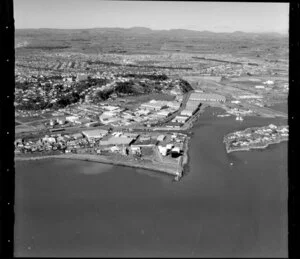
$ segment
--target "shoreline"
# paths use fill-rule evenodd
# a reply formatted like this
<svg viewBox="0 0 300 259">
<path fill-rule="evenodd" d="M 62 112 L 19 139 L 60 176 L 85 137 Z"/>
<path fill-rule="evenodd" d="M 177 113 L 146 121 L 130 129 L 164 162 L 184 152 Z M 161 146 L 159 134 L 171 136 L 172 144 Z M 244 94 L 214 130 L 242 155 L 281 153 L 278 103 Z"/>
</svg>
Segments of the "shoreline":
<svg viewBox="0 0 300 259">
<path fill-rule="evenodd" d="M 116 161 L 113 159 L 103 157 L 103 156 L 87 154 L 66 154 L 50 155 L 22 157 L 15 154 L 15 161 L 32 161 L 46 159 L 65 159 L 86 161 L 90 162 L 94 162 L 119 166 L 123 166 L 140 169 L 148 170 L 161 173 L 180 178 L 183 177 L 189 168 L 189 155 L 190 141 L 193 136 L 188 136 L 184 143 L 184 147 L 183 148 L 184 152 L 177 168 L 178 169 L 168 168 L 162 163 L 148 163 L 150 164 L 141 163 L 141 161 Z M 188 123 L 184 125 L 184 129 L 175 130 L 173 129 L 168 129 L 175 132 L 178 131 L 185 132 L 192 129 L 195 123 L 199 118 L 206 108 L 211 107 L 208 105 L 203 105 L 196 113 L 193 117 Z"/>
<path fill-rule="evenodd" d="M 270 145 L 274 144 L 278 144 L 284 141 L 288 141 L 288 139 L 283 139 L 269 143 L 266 144 L 262 146 L 253 146 L 243 147 L 239 147 L 235 149 L 231 150 L 227 146 L 226 144 L 226 149 L 227 153 L 231 153 L 237 151 L 251 151 L 253 149 L 264 149 L 268 147 Z"/>
<path fill-rule="evenodd" d="M 79 154 L 81 155 L 76 154 L 68 155 L 63 154 L 61 155 L 55 155 L 31 157 L 21 157 L 15 156 L 15 161 L 31 161 L 47 159 L 62 159 L 79 160 L 91 162 L 94 162 L 106 164 L 110 164 L 118 166 L 124 166 L 134 168 L 143 169 L 158 172 L 167 174 L 173 176 L 177 176 L 178 174 L 174 170 L 165 168 L 161 169 L 162 168 L 161 164 L 154 164 L 150 165 L 140 164 L 137 160 L 137 163 L 133 163 L 130 161 L 115 161 L 94 155 L 87 155 Z"/>
</svg>

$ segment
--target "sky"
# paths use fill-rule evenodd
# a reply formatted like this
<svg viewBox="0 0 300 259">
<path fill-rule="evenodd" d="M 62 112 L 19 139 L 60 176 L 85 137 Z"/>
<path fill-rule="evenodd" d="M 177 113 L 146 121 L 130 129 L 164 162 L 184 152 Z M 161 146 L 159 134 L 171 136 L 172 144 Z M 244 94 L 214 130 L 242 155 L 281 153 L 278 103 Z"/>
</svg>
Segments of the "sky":
<svg viewBox="0 0 300 259">
<path fill-rule="evenodd" d="M 170 1 L 126 1 L 84 0 L 14 0 L 14 16 L 16 29 L 23 28 L 76 28 L 80 29 L 85 28 L 118 27 L 124 28 L 137 27 L 147 27 L 153 29 L 176 29 L 205 30 L 217 32 L 231 32 L 235 31 L 254 32 L 271 32 L 288 33 L 289 23 L 289 3 L 269 3 L 223 2 L 183 2 L 178 1 L 174 2 Z"/>
</svg>

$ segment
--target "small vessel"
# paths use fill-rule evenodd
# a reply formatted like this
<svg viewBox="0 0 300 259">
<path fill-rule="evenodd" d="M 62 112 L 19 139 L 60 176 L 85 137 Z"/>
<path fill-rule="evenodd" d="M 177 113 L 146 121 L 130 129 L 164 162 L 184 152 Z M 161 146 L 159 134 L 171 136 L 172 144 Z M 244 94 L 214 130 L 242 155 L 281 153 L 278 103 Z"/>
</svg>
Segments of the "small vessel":
<svg viewBox="0 0 300 259">
<path fill-rule="evenodd" d="M 222 115 L 217 115 L 217 117 L 227 117 L 231 115 L 229 114 L 220 114 Z"/>
<path fill-rule="evenodd" d="M 236 118 L 236 120 L 243 121 L 244 120 L 242 116 L 238 115 Z"/>
<path fill-rule="evenodd" d="M 176 175 L 174 179 L 174 181 L 179 181 L 180 180 L 180 176 L 178 175 Z"/>
</svg>

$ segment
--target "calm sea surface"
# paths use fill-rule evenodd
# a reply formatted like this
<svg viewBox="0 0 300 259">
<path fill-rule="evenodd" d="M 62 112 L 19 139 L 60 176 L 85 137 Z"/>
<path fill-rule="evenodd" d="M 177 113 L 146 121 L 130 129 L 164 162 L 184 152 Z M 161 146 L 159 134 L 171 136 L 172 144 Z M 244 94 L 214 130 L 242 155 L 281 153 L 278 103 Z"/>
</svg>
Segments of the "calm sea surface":
<svg viewBox="0 0 300 259">
<path fill-rule="evenodd" d="M 152 256 L 255 257 L 287 257 L 287 142 L 273 145 L 264 150 L 258 151 L 226 153 L 222 142 L 224 134 L 251 126 L 262 126 L 270 123 L 285 124 L 284 120 L 275 119 L 247 118 L 242 122 L 235 121 L 234 117 L 212 118 L 212 112 L 224 113 L 217 109 L 207 109 L 195 127 L 190 149 L 190 161 L 186 176 L 178 183 L 172 182 L 172 178 L 163 174 L 143 170 L 81 161 L 55 160 L 16 162 L 15 241 L 15 256 L 66 256 L 70 257 L 133 256 Z"/>
</svg>

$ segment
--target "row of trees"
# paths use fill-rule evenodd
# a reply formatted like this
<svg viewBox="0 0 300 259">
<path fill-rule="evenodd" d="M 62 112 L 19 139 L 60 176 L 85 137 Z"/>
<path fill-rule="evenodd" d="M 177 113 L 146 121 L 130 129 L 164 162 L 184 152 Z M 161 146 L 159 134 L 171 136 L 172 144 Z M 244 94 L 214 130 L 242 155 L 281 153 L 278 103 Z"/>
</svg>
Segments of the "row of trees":
<svg viewBox="0 0 300 259">
<path fill-rule="evenodd" d="M 127 73 L 129 74 L 118 75 L 126 78 L 144 79 L 148 79 L 158 81 L 156 80 L 163 81 L 168 79 L 168 76 L 164 74 L 139 74 Z"/>
</svg>

